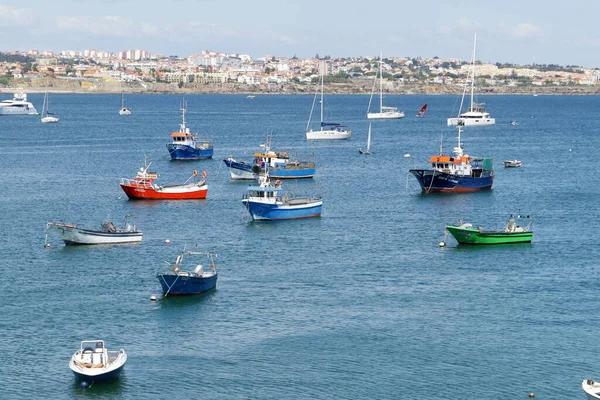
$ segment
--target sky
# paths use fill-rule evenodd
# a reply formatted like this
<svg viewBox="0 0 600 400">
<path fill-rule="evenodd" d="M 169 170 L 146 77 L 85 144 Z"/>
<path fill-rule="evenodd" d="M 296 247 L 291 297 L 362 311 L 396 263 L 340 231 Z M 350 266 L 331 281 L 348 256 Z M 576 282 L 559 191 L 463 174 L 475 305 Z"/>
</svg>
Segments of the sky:
<svg viewBox="0 0 600 400">
<path fill-rule="evenodd" d="M 385 57 L 430 57 L 470 59 L 475 32 L 477 36 L 476 60 L 495 63 L 576 65 L 586 67 L 600 67 L 600 30 L 596 28 L 600 13 L 600 0 L 580 0 L 574 3 L 533 0 L 506 0 L 494 2 L 481 0 L 409 1 L 400 0 L 383 2 L 326 0 L 170 0 L 166 1 L 132 0 L 29 0 L 25 2 L 11 2 L 0 0 L 0 51 L 49 50 L 53 51 L 90 49 L 113 52 L 140 49 L 153 53 L 183 57 L 206 50 L 221 52 L 248 54 L 255 58 L 268 56 L 309 57 L 328 55 L 332 57 L 378 56 L 381 51 Z"/>
</svg>

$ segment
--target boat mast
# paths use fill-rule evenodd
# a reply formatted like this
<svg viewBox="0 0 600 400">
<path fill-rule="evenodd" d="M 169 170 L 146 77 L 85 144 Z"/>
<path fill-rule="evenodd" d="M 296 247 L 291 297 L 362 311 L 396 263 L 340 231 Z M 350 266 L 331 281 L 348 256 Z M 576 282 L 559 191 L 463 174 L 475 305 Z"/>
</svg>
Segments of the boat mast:
<svg viewBox="0 0 600 400">
<path fill-rule="evenodd" d="M 323 130 L 323 126 L 322 126 L 324 114 L 323 108 L 324 106 L 323 102 L 324 98 L 323 92 L 324 82 L 324 69 L 326 69 L 326 63 L 325 61 L 322 65 L 321 76 L 321 100 L 320 98 L 321 105 L 320 116 L 321 126 L 321 130 Z"/>
<path fill-rule="evenodd" d="M 184 133 L 186 130 L 185 117 L 186 107 L 185 98 L 183 98 L 182 101 L 181 105 L 182 117 L 182 122 L 180 125 L 180 132 Z"/>
<path fill-rule="evenodd" d="M 382 96 L 383 98 L 382 91 L 382 84 L 383 80 L 382 73 L 382 52 L 380 52 L 379 74 L 380 76 L 380 113 L 384 112 L 383 111 L 383 107 Z"/>
<path fill-rule="evenodd" d="M 474 93 L 475 73 L 475 69 L 474 65 L 475 61 L 476 45 L 476 39 L 477 35 L 475 32 L 474 39 L 474 45 L 473 50 L 472 59 L 471 88 L 471 105 L 470 110 L 472 111 L 473 110 L 474 100 Z"/>
</svg>

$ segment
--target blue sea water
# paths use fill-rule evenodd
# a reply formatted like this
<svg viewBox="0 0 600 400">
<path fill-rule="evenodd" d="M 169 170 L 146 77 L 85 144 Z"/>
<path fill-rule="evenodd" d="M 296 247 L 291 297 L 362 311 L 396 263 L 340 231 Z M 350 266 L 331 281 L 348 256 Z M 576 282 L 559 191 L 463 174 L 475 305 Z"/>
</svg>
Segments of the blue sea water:
<svg viewBox="0 0 600 400">
<path fill-rule="evenodd" d="M 387 96 L 385 103 L 406 110 L 406 119 L 372 122 L 372 156 L 359 155 L 358 148 L 365 146 L 369 122 L 365 118 L 368 96 L 327 96 L 327 119 L 345 123 L 354 132 L 350 140 L 306 142 L 304 134 L 313 96 L 188 95 L 187 123 L 193 131 L 214 137 L 215 149 L 212 161 L 171 162 L 165 145 L 180 123 L 179 95 L 128 95 L 126 101 L 134 115 L 119 117 L 120 95 L 52 94 L 51 106 L 62 119 L 58 124 L 41 124 L 36 117 L 0 117 L 1 208 L 0 375 L 2 398 L 70 398 L 367 399 L 525 399 L 532 391 L 537 399 L 584 399 L 580 385 L 583 378 L 600 379 L 597 363 L 600 298 L 596 286 L 599 268 L 597 200 L 600 194 L 594 178 L 594 164 L 599 157 L 600 101 L 598 97 L 536 96 L 493 96 L 485 99 L 497 126 L 466 130 L 463 137 L 466 154 L 495 158 L 496 179 L 492 190 L 473 194 L 423 195 L 408 169 L 423 164 L 443 146 L 447 153 L 456 144 L 456 130 L 446 126 L 446 118 L 456 115 L 456 96 Z M 285 181 L 283 186 L 298 193 L 321 192 L 324 199 L 323 218 L 272 223 L 252 223 L 240 201 L 248 183 L 232 182 L 222 160 L 230 155 L 248 160 L 269 133 L 273 146 L 317 163 L 315 180 Z M 184 248 L 196 246 L 219 254 L 217 289 L 205 295 L 149 301 L 161 288 L 155 275 Z M 184 182 L 195 169 L 208 172 L 209 194 L 205 201 L 148 202 L 127 200 L 118 185 L 120 177 L 133 177 L 146 155 L 163 184 Z M 125 214 L 134 214 L 145 235 L 141 245 L 66 247 L 50 232 L 50 248 L 44 248 L 46 222 L 55 218 L 95 228 L 107 217 L 120 224 Z M 510 213 L 531 214 L 535 233 L 531 245 L 479 247 L 458 246 L 450 236 L 447 247 L 440 248 L 445 225 L 461 219 L 492 229 L 503 227 Z M 129 358 L 121 380 L 82 390 L 67 365 L 80 340 L 104 339 L 109 349 L 126 348 Z M 522 159 L 521 169 L 502 169 L 502 159 Z M 425 119 L 414 117 L 423 103 L 429 104 Z M 41 109 L 42 95 L 28 96 Z"/>
</svg>

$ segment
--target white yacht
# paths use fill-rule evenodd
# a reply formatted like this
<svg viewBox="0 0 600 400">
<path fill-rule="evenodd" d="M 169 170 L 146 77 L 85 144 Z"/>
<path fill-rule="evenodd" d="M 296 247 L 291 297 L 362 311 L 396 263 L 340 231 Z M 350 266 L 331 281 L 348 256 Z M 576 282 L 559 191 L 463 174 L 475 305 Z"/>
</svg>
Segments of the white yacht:
<svg viewBox="0 0 600 400">
<path fill-rule="evenodd" d="M 491 118 L 485 107 L 485 103 L 476 103 L 474 100 L 475 70 L 476 34 L 475 37 L 471 65 L 472 69 L 470 79 L 470 105 L 465 113 L 460 113 L 458 117 L 452 118 L 448 118 L 447 123 L 448 126 L 456 126 L 460 123 L 464 126 L 484 126 L 495 125 L 495 118 Z M 467 89 L 466 85 L 461 102 L 460 109 L 461 111 L 462 109 Z"/>
<path fill-rule="evenodd" d="M 12 100 L 4 100 L 0 102 L 0 115 L 35 115 L 39 114 L 36 109 L 31 102 L 27 102 L 27 95 L 23 93 L 15 93 Z"/>
</svg>

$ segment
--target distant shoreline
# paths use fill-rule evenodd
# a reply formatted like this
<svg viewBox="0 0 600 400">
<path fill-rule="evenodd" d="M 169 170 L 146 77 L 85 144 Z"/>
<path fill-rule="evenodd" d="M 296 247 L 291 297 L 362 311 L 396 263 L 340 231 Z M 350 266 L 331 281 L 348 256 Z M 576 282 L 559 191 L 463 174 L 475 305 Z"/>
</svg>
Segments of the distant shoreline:
<svg viewBox="0 0 600 400">
<path fill-rule="evenodd" d="M 128 94 L 222 94 L 245 95 L 314 95 L 317 85 L 296 84 L 292 83 L 261 85 L 250 85 L 238 83 L 209 84 L 195 83 L 184 84 L 181 88 L 175 83 L 126 82 L 108 81 L 101 79 L 62 79 L 45 77 L 43 78 L 26 78 L 13 81 L 11 86 L 0 87 L 0 94 L 10 94 L 20 91 L 28 93 L 101 94 L 119 94 L 123 91 Z M 578 86 L 532 86 L 506 87 L 480 87 L 477 91 L 478 95 L 486 96 L 491 95 L 600 95 L 600 86 Z M 432 85 L 406 84 L 399 82 L 387 82 L 383 94 L 392 95 L 461 95 L 464 87 L 453 85 Z M 352 95 L 370 95 L 373 86 L 361 80 L 360 82 L 336 83 L 325 85 L 324 90 L 325 94 Z"/>
</svg>

